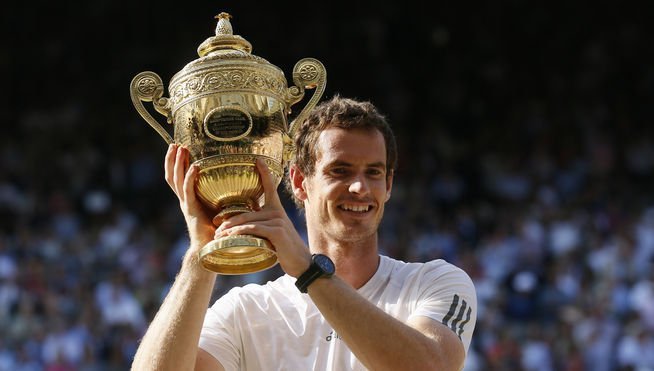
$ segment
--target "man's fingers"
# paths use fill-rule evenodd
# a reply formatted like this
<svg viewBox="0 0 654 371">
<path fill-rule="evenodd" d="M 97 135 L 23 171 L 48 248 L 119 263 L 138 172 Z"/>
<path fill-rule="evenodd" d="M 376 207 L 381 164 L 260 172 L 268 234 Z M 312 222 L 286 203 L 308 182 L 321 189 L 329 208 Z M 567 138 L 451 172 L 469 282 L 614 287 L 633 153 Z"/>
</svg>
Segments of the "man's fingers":
<svg viewBox="0 0 654 371">
<path fill-rule="evenodd" d="M 214 226 L 218 227 L 225 221 L 225 217 L 221 215 L 216 215 L 212 220 L 212 224 L 213 222 Z"/>
<path fill-rule="evenodd" d="M 277 191 L 277 187 L 274 181 L 272 174 L 267 166 L 263 160 L 257 158 L 256 162 L 256 166 L 259 173 L 262 184 L 264 190 L 265 200 L 265 204 L 272 206 L 282 207 L 281 201 L 278 195 Z"/>
<path fill-rule="evenodd" d="M 176 155 L 173 173 L 173 178 L 174 188 L 180 200 L 184 201 L 185 197 L 184 192 L 184 183 L 185 175 L 187 171 L 188 167 L 188 150 L 182 147 L 178 147 Z"/>
<path fill-rule="evenodd" d="M 188 168 L 188 170 L 184 179 L 183 187 L 183 191 L 184 197 L 187 203 L 191 204 L 196 202 L 196 196 L 194 187 L 195 185 L 195 180 L 198 175 L 198 166 L 193 165 Z"/>
<path fill-rule="evenodd" d="M 252 223 L 258 223 L 281 219 L 283 216 L 281 211 L 275 210 L 263 210 L 256 212 L 248 212 L 232 216 L 228 219 L 224 219 L 220 220 L 219 217 L 214 218 L 214 225 L 217 221 L 221 221 L 218 226 L 220 230 L 230 228 L 237 225 Z"/>
<path fill-rule="evenodd" d="M 234 226 L 228 229 L 217 229 L 214 234 L 214 238 L 219 238 L 231 235 L 254 235 L 258 237 L 269 239 L 275 236 L 279 236 L 279 226 L 273 223 L 253 223 L 242 225 Z"/>
<path fill-rule="evenodd" d="M 165 175 L 165 179 L 168 184 L 172 189 L 175 193 L 176 190 L 174 186 L 174 181 L 173 177 L 174 171 L 174 166 L 176 155 L 177 147 L 175 143 L 171 143 L 168 148 L 167 152 L 165 156 L 164 167 Z"/>
</svg>

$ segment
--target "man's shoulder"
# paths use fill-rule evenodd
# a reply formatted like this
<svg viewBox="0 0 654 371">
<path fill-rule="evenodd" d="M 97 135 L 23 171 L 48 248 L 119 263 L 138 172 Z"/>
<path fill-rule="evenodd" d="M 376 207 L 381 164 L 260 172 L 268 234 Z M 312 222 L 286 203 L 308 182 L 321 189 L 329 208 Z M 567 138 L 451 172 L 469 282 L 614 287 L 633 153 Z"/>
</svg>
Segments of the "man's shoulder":
<svg viewBox="0 0 654 371">
<path fill-rule="evenodd" d="M 431 271 L 444 272 L 459 271 L 465 273 L 461 268 L 449 262 L 442 259 L 437 259 L 424 262 L 408 262 L 382 255 L 383 264 L 387 264 L 393 272 L 422 272 Z"/>
<path fill-rule="evenodd" d="M 461 280 L 472 283 L 471 279 L 465 271 L 459 267 L 442 259 L 438 259 L 425 262 L 407 262 L 384 256 L 381 257 L 386 262 L 383 264 L 388 264 L 391 277 L 399 280 L 413 279 L 422 281 L 427 280 L 447 280 L 452 279 Z"/>
</svg>

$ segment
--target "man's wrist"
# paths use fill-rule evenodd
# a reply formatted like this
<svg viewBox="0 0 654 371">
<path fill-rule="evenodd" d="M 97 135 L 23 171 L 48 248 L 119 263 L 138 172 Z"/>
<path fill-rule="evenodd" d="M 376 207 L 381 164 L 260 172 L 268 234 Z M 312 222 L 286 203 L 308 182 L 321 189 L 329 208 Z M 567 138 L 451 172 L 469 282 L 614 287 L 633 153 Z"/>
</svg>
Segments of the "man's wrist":
<svg viewBox="0 0 654 371">
<path fill-rule="evenodd" d="M 204 267 L 199 256 L 199 252 L 202 246 L 195 246 L 193 243 L 189 248 L 184 255 L 182 259 L 182 270 L 190 271 L 203 275 L 207 274 L 213 276 L 217 274 L 209 270 Z"/>
<path fill-rule="evenodd" d="M 308 288 L 316 279 L 331 277 L 335 272 L 335 267 L 330 258 L 322 254 L 314 254 L 311 258 L 311 263 L 306 271 L 299 276 L 296 281 L 296 287 L 303 293 L 307 293 Z"/>
</svg>

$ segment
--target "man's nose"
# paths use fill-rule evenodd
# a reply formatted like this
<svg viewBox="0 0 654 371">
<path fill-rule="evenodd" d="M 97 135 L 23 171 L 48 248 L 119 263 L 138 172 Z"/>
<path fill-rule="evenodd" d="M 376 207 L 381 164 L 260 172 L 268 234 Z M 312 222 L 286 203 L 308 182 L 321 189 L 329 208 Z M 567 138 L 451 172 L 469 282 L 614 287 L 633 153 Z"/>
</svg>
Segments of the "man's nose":
<svg viewBox="0 0 654 371">
<path fill-rule="evenodd" d="M 349 192 L 361 195 L 367 194 L 369 191 L 369 187 L 367 182 L 364 176 L 359 176 L 355 178 L 354 178 L 350 184 L 349 187 Z"/>
</svg>

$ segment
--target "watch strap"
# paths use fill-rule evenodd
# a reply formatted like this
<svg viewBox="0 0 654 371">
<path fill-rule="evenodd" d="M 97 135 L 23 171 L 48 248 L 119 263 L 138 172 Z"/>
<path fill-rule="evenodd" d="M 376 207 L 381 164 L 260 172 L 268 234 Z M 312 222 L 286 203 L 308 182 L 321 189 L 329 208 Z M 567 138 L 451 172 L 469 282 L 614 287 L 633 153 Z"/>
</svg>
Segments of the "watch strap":
<svg viewBox="0 0 654 371">
<path fill-rule="evenodd" d="M 327 272 L 316 263 L 316 254 L 312 255 L 311 263 L 308 269 L 301 275 L 297 279 L 295 284 L 299 291 L 303 293 L 307 293 L 309 285 L 310 285 L 317 279 L 326 276 L 326 277 L 331 276 L 334 272 Z M 321 257 L 326 258 L 326 255 Z"/>
<path fill-rule="evenodd" d="M 323 272 L 319 269 L 312 269 L 310 268 L 297 279 L 296 284 L 297 288 L 303 293 L 307 293 L 308 289 L 308 286 L 323 275 Z"/>
</svg>

